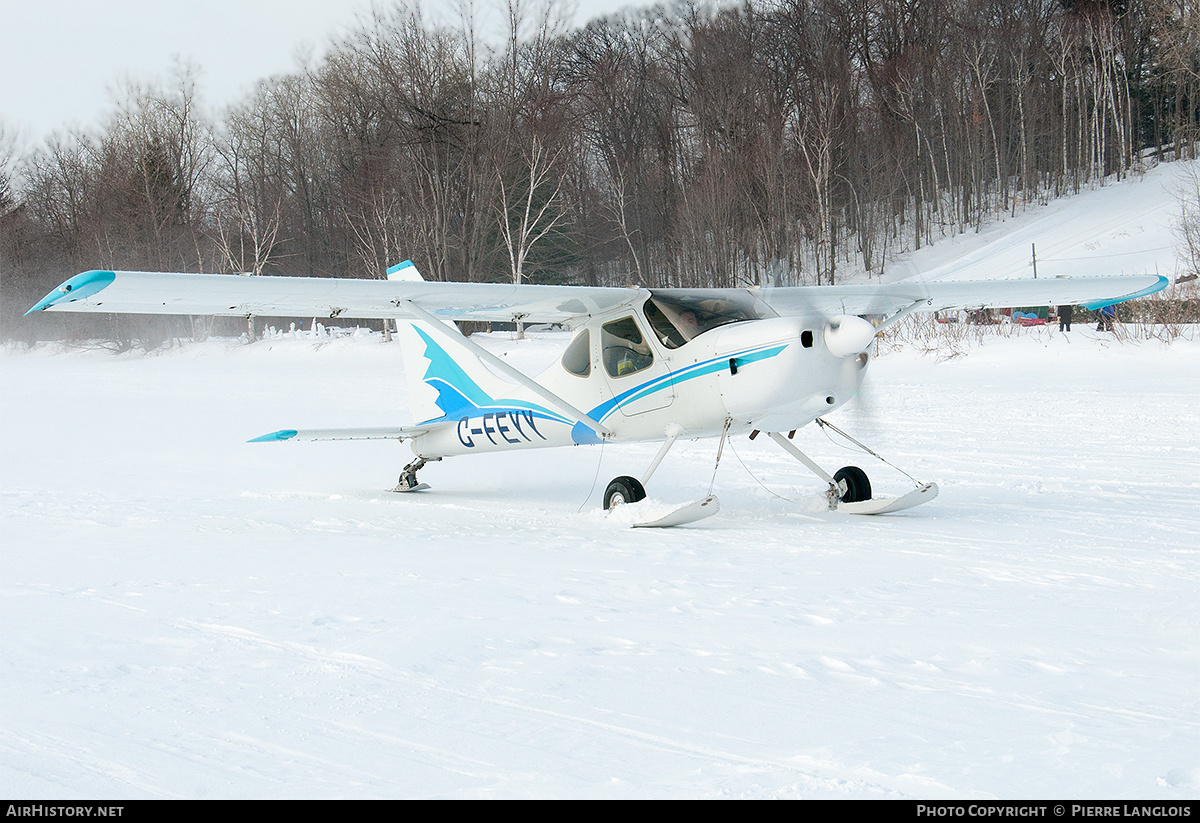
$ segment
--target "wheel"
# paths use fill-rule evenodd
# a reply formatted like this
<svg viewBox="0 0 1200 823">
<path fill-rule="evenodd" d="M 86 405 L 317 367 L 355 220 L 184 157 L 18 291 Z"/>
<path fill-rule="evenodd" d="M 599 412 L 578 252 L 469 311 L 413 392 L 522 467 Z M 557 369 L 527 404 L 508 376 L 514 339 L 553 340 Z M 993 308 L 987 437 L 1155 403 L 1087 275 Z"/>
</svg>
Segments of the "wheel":
<svg viewBox="0 0 1200 823">
<path fill-rule="evenodd" d="M 840 469 L 834 475 L 835 482 L 846 481 L 846 491 L 841 497 L 841 501 L 846 503 L 865 501 L 871 499 L 871 489 L 870 482 L 865 472 L 856 466 L 848 466 Z"/>
<path fill-rule="evenodd" d="M 618 505 L 637 502 L 645 498 L 646 494 L 642 485 L 637 479 L 627 476 L 620 476 L 611 481 L 604 494 L 603 507 L 606 510 Z"/>
</svg>

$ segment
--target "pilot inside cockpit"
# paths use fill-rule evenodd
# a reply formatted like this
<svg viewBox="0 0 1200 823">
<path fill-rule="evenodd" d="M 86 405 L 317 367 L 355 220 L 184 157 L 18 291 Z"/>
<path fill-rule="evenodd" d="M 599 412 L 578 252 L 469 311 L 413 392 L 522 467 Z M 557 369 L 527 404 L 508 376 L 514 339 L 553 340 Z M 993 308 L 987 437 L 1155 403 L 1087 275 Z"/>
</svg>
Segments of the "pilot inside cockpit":
<svg viewBox="0 0 1200 823">
<path fill-rule="evenodd" d="M 656 292 L 644 305 L 645 316 L 659 341 L 666 348 L 674 350 L 711 329 L 727 324 L 757 318 L 752 305 L 743 305 L 731 299 L 670 298 Z"/>
<path fill-rule="evenodd" d="M 602 328 L 603 360 L 608 374 L 613 377 L 620 377 L 640 371 L 650 366 L 653 362 L 653 355 L 649 346 L 644 339 L 633 317 L 627 317 L 605 324 Z"/>
</svg>

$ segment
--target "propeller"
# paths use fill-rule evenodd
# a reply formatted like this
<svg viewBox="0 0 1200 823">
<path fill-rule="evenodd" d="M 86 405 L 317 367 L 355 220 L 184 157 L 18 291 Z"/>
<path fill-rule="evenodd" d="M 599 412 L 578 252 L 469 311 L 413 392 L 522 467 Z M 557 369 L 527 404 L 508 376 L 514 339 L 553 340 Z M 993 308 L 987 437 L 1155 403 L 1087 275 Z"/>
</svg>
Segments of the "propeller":
<svg viewBox="0 0 1200 823">
<path fill-rule="evenodd" d="M 834 356 L 849 357 L 855 356 L 869 348 L 875 337 L 876 329 L 873 324 L 859 316 L 845 313 L 831 316 L 824 311 L 809 305 L 811 313 L 823 319 L 825 325 L 823 336 L 826 347 Z M 786 260 L 771 261 L 765 268 L 764 284 L 768 289 L 781 286 L 785 282 L 800 282 Z"/>
<path fill-rule="evenodd" d="M 881 318 L 890 312 L 889 305 L 882 305 L 861 314 L 847 314 L 845 305 L 840 314 L 831 314 L 823 309 L 809 304 L 808 311 L 811 317 L 819 318 L 824 327 L 820 334 L 828 352 L 839 358 L 861 358 L 868 359 L 878 331 L 875 324 L 862 316 Z M 868 369 L 862 386 L 844 409 L 866 426 L 871 427 L 877 418 L 875 405 L 871 397 L 871 377 Z M 768 266 L 761 285 L 767 289 L 793 284 L 803 284 L 803 279 L 783 260 L 778 260 Z"/>
<path fill-rule="evenodd" d="M 821 318 L 824 324 L 823 341 L 828 351 L 835 356 L 845 358 L 867 358 L 878 330 L 872 322 L 859 315 L 845 313 L 833 315 L 810 305 L 811 314 Z M 850 411 L 868 424 L 876 417 L 874 406 L 869 397 L 870 376 L 869 371 L 865 381 L 850 403 Z M 767 268 L 766 284 L 768 288 L 801 281 L 784 261 L 777 261 Z"/>
<path fill-rule="evenodd" d="M 827 321 L 824 333 L 825 346 L 834 356 L 847 357 L 855 356 L 869 348 L 874 339 L 876 331 L 874 325 L 858 316 L 842 314 L 832 317 Z"/>
</svg>

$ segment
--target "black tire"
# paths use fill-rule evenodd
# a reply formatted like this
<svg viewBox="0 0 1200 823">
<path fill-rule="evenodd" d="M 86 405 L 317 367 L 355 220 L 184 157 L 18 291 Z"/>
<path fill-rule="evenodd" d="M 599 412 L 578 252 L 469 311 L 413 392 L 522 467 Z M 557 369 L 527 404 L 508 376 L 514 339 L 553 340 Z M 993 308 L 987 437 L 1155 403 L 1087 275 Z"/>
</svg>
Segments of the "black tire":
<svg viewBox="0 0 1200 823">
<path fill-rule="evenodd" d="M 615 505 L 638 502 L 647 496 L 642 485 L 637 479 L 627 476 L 620 476 L 611 481 L 605 491 L 603 503 L 604 510 L 608 510 Z"/>
<path fill-rule="evenodd" d="M 848 503 L 870 500 L 872 492 L 870 482 L 865 472 L 860 468 L 853 466 L 848 466 L 840 469 L 834 475 L 835 482 L 846 481 L 847 490 L 841 497 L 841 501 Z"/>
</svg>

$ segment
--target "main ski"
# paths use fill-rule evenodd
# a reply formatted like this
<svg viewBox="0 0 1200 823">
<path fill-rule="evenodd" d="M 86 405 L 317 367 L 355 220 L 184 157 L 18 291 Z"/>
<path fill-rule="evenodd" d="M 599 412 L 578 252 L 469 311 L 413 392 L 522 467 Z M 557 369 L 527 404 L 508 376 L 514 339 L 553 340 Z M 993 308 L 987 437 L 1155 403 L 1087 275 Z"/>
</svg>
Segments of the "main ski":
<svg viewBox="0 0 1200 823">
<path fill-rule="evenodd" d="M 632 528 L 661 528 L 689 524 L 712 516 L 718 513 L 720 509 L 719 501 L 716 496 L 711 495 L 700 500 L 680 505 L 662 515 L 632 523 Z"/>
<path fill-rule="evenodd" d="M 937 484 L 931 482 L 923 485 L 899 497 L 883 497 L 855 502 L 838 502 L 836 509 L 847 513 L 868 515 L 889 513 L 905 510 L 930 501 L 937 497 L 939 490 Z"/>
</svg>

